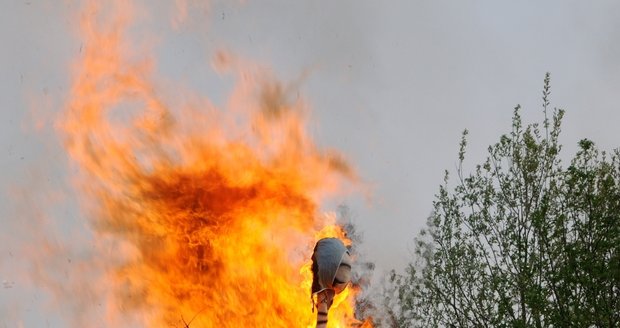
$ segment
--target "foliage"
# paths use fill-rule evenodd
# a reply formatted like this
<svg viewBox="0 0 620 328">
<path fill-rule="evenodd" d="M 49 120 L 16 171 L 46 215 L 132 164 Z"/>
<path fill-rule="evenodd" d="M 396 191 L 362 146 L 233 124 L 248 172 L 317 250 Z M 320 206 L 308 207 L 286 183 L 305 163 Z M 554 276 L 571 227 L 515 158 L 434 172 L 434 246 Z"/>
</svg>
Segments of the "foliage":
<svg viewBox="0 0 620 328">
<path fill-rule="evenodd" d="M 548 73 L 544 79 L 543 100 L 543 123 L 523 126 L 519 106 L 515 107 L 511 131 L 488 149 L 489 157 L 466 176 L 463 169 L 467 131 L 463 133 L 454 188 L 449 187 L 449 175 L 446 170 L 444 183 L 439 189 L 427 227 L 416 239 L 414 259 L 403 276 L 393 272 L 389 280 L 392 284 L 391 295 L 386 300 L 392 314 L 392 325 L 404 327 L 620 327 L 620 153 L 617 149 L 611 155 L 600 151 L 591 140 L 579 141 L 579 150 L 566 169 L 561 166 L 559 137 L 563 111 L 554 108 L 551 119 L 547 117 L 549 104 L 550 86 Z"/>
</svg>

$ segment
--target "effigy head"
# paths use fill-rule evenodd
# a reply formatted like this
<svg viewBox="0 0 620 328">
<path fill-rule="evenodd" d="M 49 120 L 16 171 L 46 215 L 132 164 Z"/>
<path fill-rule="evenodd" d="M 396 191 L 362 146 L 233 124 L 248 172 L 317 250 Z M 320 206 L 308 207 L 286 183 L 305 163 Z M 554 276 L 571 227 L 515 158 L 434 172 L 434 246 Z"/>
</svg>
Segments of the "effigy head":
<svg viewBox="0 0 620 328">
<path fill-rule="evenodd" d="M 349 253 L 342 241 L 336 238 L 323 238 L 316 243 L 312 259 L 313 263 L 312 268 L 313 275 L 312 294 L 318 293 L 327 289 L 332 289 L 336 293 L 342 292 L 351 281 L 351 264 L 352 260 Z"/>
</svg>

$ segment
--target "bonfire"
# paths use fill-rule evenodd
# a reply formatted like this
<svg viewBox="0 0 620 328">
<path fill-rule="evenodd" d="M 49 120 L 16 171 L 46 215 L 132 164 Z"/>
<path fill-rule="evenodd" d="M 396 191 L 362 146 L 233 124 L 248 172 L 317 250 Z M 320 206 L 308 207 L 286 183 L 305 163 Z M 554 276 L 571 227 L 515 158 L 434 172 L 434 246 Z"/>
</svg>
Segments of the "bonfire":
<svg viewBox="0 0 620 328">
<path fill-rule="evenodd" d="M 80 29 L 84 47 L 75 63 L 71 93 L 57 126 L 75 169 L 74 182 L 82 197 L 80 201 L 93 231 L 98 255 L 92 264 L 105 271 L 93 284 L 104 301 L 106 321 L 110 326 L 130 323 L 146 327 L 315 327 L 317 319 L 311 297 L 311 255 L 315 243 L 322 238 L 336 237 L 345 245 L 351 245 L 333 213 L 323 213 L 318 209 L 326 199 L 343 192 L 342 185 L 358 183 L 357 174 L 338 152 L 317 147 L 305 128 L 310 111 L 303 99 L 291 97 L 289 90 L 275 79 L 269 70 L 221 51 L 211 60 L 218 74 L 231 74 L 237 81 L 225 105 L 217 106 L 209 99 L 170 85 L 163 89 L 155 74 L 156 62 L 146 49 L 136 49 L 128 31 L 134 20 L 134 9 L 127 2 L 117 2 L 111 8 L 102 8 L 94 0 L 83 11 Z M 348 283 L 332 300 L 328 327 L 346 327 L 362 324 L 354 318 L 355 297 L 359 289 Z"/>
</svg>

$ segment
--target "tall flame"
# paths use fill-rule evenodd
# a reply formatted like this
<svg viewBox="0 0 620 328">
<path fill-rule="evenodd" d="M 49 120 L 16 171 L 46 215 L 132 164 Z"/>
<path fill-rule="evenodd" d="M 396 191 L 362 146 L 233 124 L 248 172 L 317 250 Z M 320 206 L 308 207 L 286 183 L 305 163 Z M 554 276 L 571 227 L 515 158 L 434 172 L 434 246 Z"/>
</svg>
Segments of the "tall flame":
<svg viewBox="0 0 620 328">
<path fill-rule="evenodd" d="M 301 100 L 290 101 L 286 88 L 272 79 L 267 71 L 220 52 L 215 61 L 217 69 L 235 72 L 238 80 L 226 106 L 220 108 L 183 90 L 163 89 L 153 82 L 153 60 L 143 53 L 137 54 L 126 43 L 126 29 L 132 18 L 132 9 L 121 1 L 104 17 L 95 3 L 88 5 L 81 23 L 81 33 L 84 40 L 83 51 L 76 65 L 70 99 L 58 125 L 76 169 L 75 182 L 84 195 L 82 201 L 100 247 L 106 273 L 99 283 L 110 288 L 105 312 L 109 323 L 129 315 L 140 325 L 151 327 L 314 327 L 315 318 L 310 297 L 311 274 L 309 260 L 314 243 L 321 237 L 336 236 L 346 241 L 343 231 L 335 223 L 334 215 L 318 213 L 318 203 L 340 190 L 344 181 L 356 181 L 355 174 L 338 154 L 317 149 L 305 128 L 306 107 Z M 330 327 L 348 327 L 353 321 L 354 290 L 348 289 L 336 298 L 330 317 Z"/>
</svg>

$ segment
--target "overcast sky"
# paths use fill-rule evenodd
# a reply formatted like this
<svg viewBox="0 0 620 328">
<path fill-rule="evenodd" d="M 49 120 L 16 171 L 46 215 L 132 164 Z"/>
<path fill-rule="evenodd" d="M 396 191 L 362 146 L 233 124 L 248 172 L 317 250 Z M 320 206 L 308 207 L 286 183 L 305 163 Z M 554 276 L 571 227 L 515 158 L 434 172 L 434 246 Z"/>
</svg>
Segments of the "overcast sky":
<svg viewBox="0 0 620 328">
<path fill-rule="evenodd" d="M 207 6 L 190 7 L 189 23 L 176 30 L 169 29 L 169 1 L 149 1 L 149 26 L 162 37 L 156 47 L 159 76 L 179 81 L 207 91 L 218 102 L 230 86 L 214 77 L 208 60 L 217 50 L 224 49 L 272 68 L 282 81 L 292 81 L 310 71 L 299 90 L 312 106 L 312 133 L 320 145 L 342 151 L 372 190 L 370 201 L 360 196 L 335 200 L 334 204 L 322 204 L 327 209 L 340 201 L 348 204 L 363 235 L 370 260 L 376 262 L 379 272 L 393 268 L 401 269 L 411 257 L 412 239 L 425 222 L 445 169 L 454 170 L 460 134 L 465 127 L 470 131 L 468 163 L 482 162 L 487 146 L 509 131 L 513 106 L 521 103 L 525 121 L 542 121 L 541 90 L 545 72 L 552 72 L 552 105 L 566 109 L 562 138 L 566 159 L 573 155 L 577 141 L 587 136 L 608 151 L 620 145 L 620 6 L 619 1 L 442 1 L 216 1 Z M 19 282 L 15 267 L 27 265 L 16 260 L 22 245 L 14 241 L 25 231 L 15 231 L 18 207 L 23 205 L 23 189 L 36 188 L 61 190 L 67 171 L 65 155 L 54 136 L 45 130 L 53 114 L 61 109 L 68 92 L 71 62 L 79 55 L 81 45 L 74 18 L 79 7 L 75 1 L 0 1 L 0 182 L 3 188 L 0 211 L 0 326 L 17 327 L 16 321 L 2 322 L 3 314 L 18 319 L 38 310 L 41 294 L 21 295 L 19 307 L 8 303 L 18 298 Z M 44 321 L 24 320 L 25 327 L 33 327 Z M 70 205 L 59 209 L 75 219 Z M 71 218 L 55 231 L 62 235 Z M 32 207 L 46 208 L 35 200 Z"/>
</svg>

